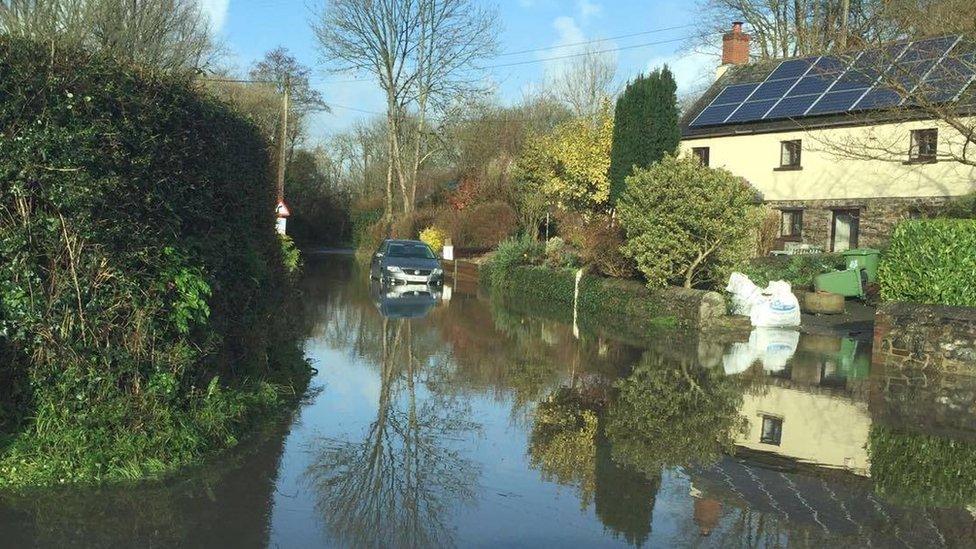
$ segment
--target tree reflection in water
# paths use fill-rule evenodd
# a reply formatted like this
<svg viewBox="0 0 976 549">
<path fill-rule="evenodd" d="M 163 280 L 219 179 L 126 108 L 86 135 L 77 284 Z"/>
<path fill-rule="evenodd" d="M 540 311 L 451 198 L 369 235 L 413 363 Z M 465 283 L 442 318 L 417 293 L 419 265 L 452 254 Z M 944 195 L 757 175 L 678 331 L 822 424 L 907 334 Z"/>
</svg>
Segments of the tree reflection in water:
<svg viewBox="0 0 976 549">
<path fill-rule="evenodd" d="M 381 385 L 376 418 L 369 426 L 362 441 L 324 440 L 317 452 L 318 457 L 306 473 L 306 478 L 317 494 L 317 505 L 328 527 L 342 546 L 394 546 L 427 547 L 453 545 L 453 531 L 448 525 L 452 508 L 472 500 L 479 470 L 475 463 L 461 456 L 457 442 L 477 427 L 469 419 L 470 413 L 461 399 L 431 391 L 429 380 L 439 376 L 423 370 L 438 367 L 427 355 L 416 352 L 412 325 L 408 320 L 383 318 L 382 323 L 381 358 L 379 365 Z"/>
</svg>

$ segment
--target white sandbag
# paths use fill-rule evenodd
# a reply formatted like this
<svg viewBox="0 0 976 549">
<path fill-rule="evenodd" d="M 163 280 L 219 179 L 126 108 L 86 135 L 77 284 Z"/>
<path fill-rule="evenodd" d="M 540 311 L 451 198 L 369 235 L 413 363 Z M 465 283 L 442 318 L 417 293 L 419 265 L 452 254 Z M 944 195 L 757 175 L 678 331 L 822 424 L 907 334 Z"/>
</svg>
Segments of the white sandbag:
<svg viewBox="0 0 976 549">
<path fill-rule="evenodd" d="M 756 300 L 760 293 L 760 289 L 745 275 L 739 272 L 735 272 L 731 274 L 726 290 L 731 294 L 731 302 L 732 314 L 749 316 L 753 302 Z"/>
<path fill-rule="evenodd" d="M 796 352 L 800 335 L 798 331 L 792 329 L 772 328 L 755 328 L 750 336 L 750 344 L 761 358 L 764 370 L 770 372 L 782 371 Z"/>
<path fill-rule="evenodd" d="M 764 370 L 768 372 L 777 372 L 783 370 L 796 351 L 800 335 L 797 330 L 778 328 L 755 328 L 750 335 L 748 342 L 733 343 L 723 357 L 723 368 L 726 375 L 734 375 L 747 371 L 757 360 L 761 362 Z"/>
<path fill-rule="evenodd" d="M 798 300 L 791 290 L 790 284 L 784 281 L 774 281 L 760 294 L 761 299 L 754 301 L 749 315 L 752 325 L 756 327 L 784 327 L 799 326 L 801 322 L 800 306 Z"/>
</svg>

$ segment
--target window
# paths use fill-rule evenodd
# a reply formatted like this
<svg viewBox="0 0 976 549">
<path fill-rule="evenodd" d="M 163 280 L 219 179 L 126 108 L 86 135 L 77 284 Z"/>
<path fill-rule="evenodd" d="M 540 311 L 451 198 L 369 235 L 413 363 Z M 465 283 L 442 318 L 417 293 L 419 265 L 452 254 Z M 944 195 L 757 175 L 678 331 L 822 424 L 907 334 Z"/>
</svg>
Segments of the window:
<svg viewBox="0 0 976 549">
<path fill-rule="evenodd" d="M 802 144 L 800 140 L 781 141 L 781 158 L 780 169 L 797 169 L 801 167 L 801 156 Z"/>
<path fill-rule="evenodd" d="M 703 166 L 709 166 L 709 161 L 710 151 L 709 147 L 696 147 L 692 149 L 692 154 L 697 157 Z"/>
<path fill-rule="evenodd" d="M 831 251 L 836 252 L 841 252 L 858 247 L 859 225 L 859 210 L 853 209 L 847 210 L 833 210 L 833 216 L 831 242 Z"/>
<path fill-rule="evenodd" d="M 909 158 L 910 162 L 936 162 L 938 143 L 938 129 L 923 129 L 921 130 L 911 130 L 911 144 Z"/>
<path fill-rule="evenodd" d="M 780 446 L 782 434 L 782 426 L 783 422 L 782 418 L 772 416 L 762 415 L 762 430 L 760 440 L 761 443 Z"/>
<path fill-rule="evenodd" d="M 781 237 L 802 237 L 802 223 L 803 211 L 796 209 L 794 210 L 781 210 Z"/>
</svg>

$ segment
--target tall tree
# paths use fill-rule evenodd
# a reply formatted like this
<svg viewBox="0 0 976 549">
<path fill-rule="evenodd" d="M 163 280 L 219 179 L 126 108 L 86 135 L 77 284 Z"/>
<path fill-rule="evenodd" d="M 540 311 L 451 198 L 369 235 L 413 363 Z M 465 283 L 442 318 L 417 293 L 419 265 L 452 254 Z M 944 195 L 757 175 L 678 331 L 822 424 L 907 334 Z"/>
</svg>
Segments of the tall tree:
<svg viewBox="0 0 976 549">
<path fill-rule="evenodd" d="M 283 47 L 280 46 L 267 52 L 262 59 L 255 63 L 250 72 L 251 79 L 265 81 L 274 86 L 279 95 L 284 93 L 287 86 L 289 95 L 289 105 L 286 149 L 288 163 L 292 160 L 296 146 L 301 143 L 305 135 L 308 115 L 316 111 L 328 111 L 329 109 L 322 97 L 320 92 L 312 87 L 309 80 L 310 68 L 302 64 Z M 281 123 L 279 115 L 277 123 Z"/>
<path fill-rule="evenodd" d="M 610 100 L 614 92 L 612 88 L 617 69 L 617 61 L 613 55 L 599 50 L 593 46 L 588 46 L 580 56 L 574 58 L 564 70 L 550 78 L 549 86 L 556 98 L 567 105 L 577 117 L 588 118 L 596 123 L 599 118 L 602 106 L 606 101 Z"/>
<path fill-rule="evenodd" d="M 395 178 L 401 192 L 403 212 L 413 212 L 416 197 L 417 173 L 432 153 L 432 141 L 429 121 L 433 112 L 449 104 L 452 99 L 481 85 L 478 61 L 495 51 L 495 15 L 473 0 L 329 0 L 313 27 L 325 58 L 335 70 L 356 72 L 376 79 L 385 95 L 388 132 L 388 151 L 391 161 L 388 165 L 386 219 L 391 221 L 393 206 L 392 187 Z"/>
<path fill-rule="evenodd" d="M 190 69 L 205 67 L 212 61 L 217 49 L 211 37 L 208 22 L 195 0 L 11 0 L 0 4 L 0 32 L 41 41 L 52 41 L 63 44 L 100 50 L 120 59 L 164 70 Z"/>
<path fill-rule="evenodd" d="M 681 134 L 678 126 L 679 112 L 676 93 L 677 86 L 669 67 L 665 66 L 645 76 L 641 75 L 627 86 L 623 94 L 617 99 L 613 137 L 611 148 L 609 173 L 610 183 L 610 203 L 614 204 L 625 188 L 625 179 L 633 173 L 635 167 L 646 168 L 677 149 Z"/>
<path fill-rule="evenodd" d="M 819 54 L 825 51 L 841 50 L 868 41 L 895 36 L 893 27 L 881 15 L 892 0 L 701 0 L 698 7 L 700 31 L 694 38 L 707 51 L 715 51 L 716 36 L 728 31 L 730 21 L 744 21 L 752 38 L 752 56 L 763 59 Z"/>
</svg>

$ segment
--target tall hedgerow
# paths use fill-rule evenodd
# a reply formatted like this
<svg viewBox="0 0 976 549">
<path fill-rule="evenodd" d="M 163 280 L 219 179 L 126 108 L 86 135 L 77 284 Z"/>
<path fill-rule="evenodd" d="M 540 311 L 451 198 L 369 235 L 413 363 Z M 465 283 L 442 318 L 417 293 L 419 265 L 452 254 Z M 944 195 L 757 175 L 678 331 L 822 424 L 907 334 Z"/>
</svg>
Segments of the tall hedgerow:
<svg viewBox="0 0 976 549">
<path fill-rule="evenodd" d="M 97 55 L 4 38 L 0 42 L 0 278 L 0 346 L 6 347 L 1 379 L 13 381 L 0 392 L 0 485 L 112 480 L 164 473 L 234 443 L 258 411 L 278 404 L 281 384 L 301 381 L 306 373 L 287 315 L 276 314 L 291 298 L 273 218 L 274 193 L 265 141 L 256 127 L 225 105 L 198 92 L 188 77 L 156 76 Z"/>
<path fill-rule="evenodd" d="M 610 203 L 615 204 L 626 187 L 625 179 L 631 175 L 636 167 L 645 169 L 663 158 L 665 154 L 675 152 L 680 140 L 679 115 L 676 93 L 677 85 L 667 65 L 646 75 L 639 75 L 634 81 L 629 83 L 616 102 L 609 171 L 610 187 Z"/>
</svg>

